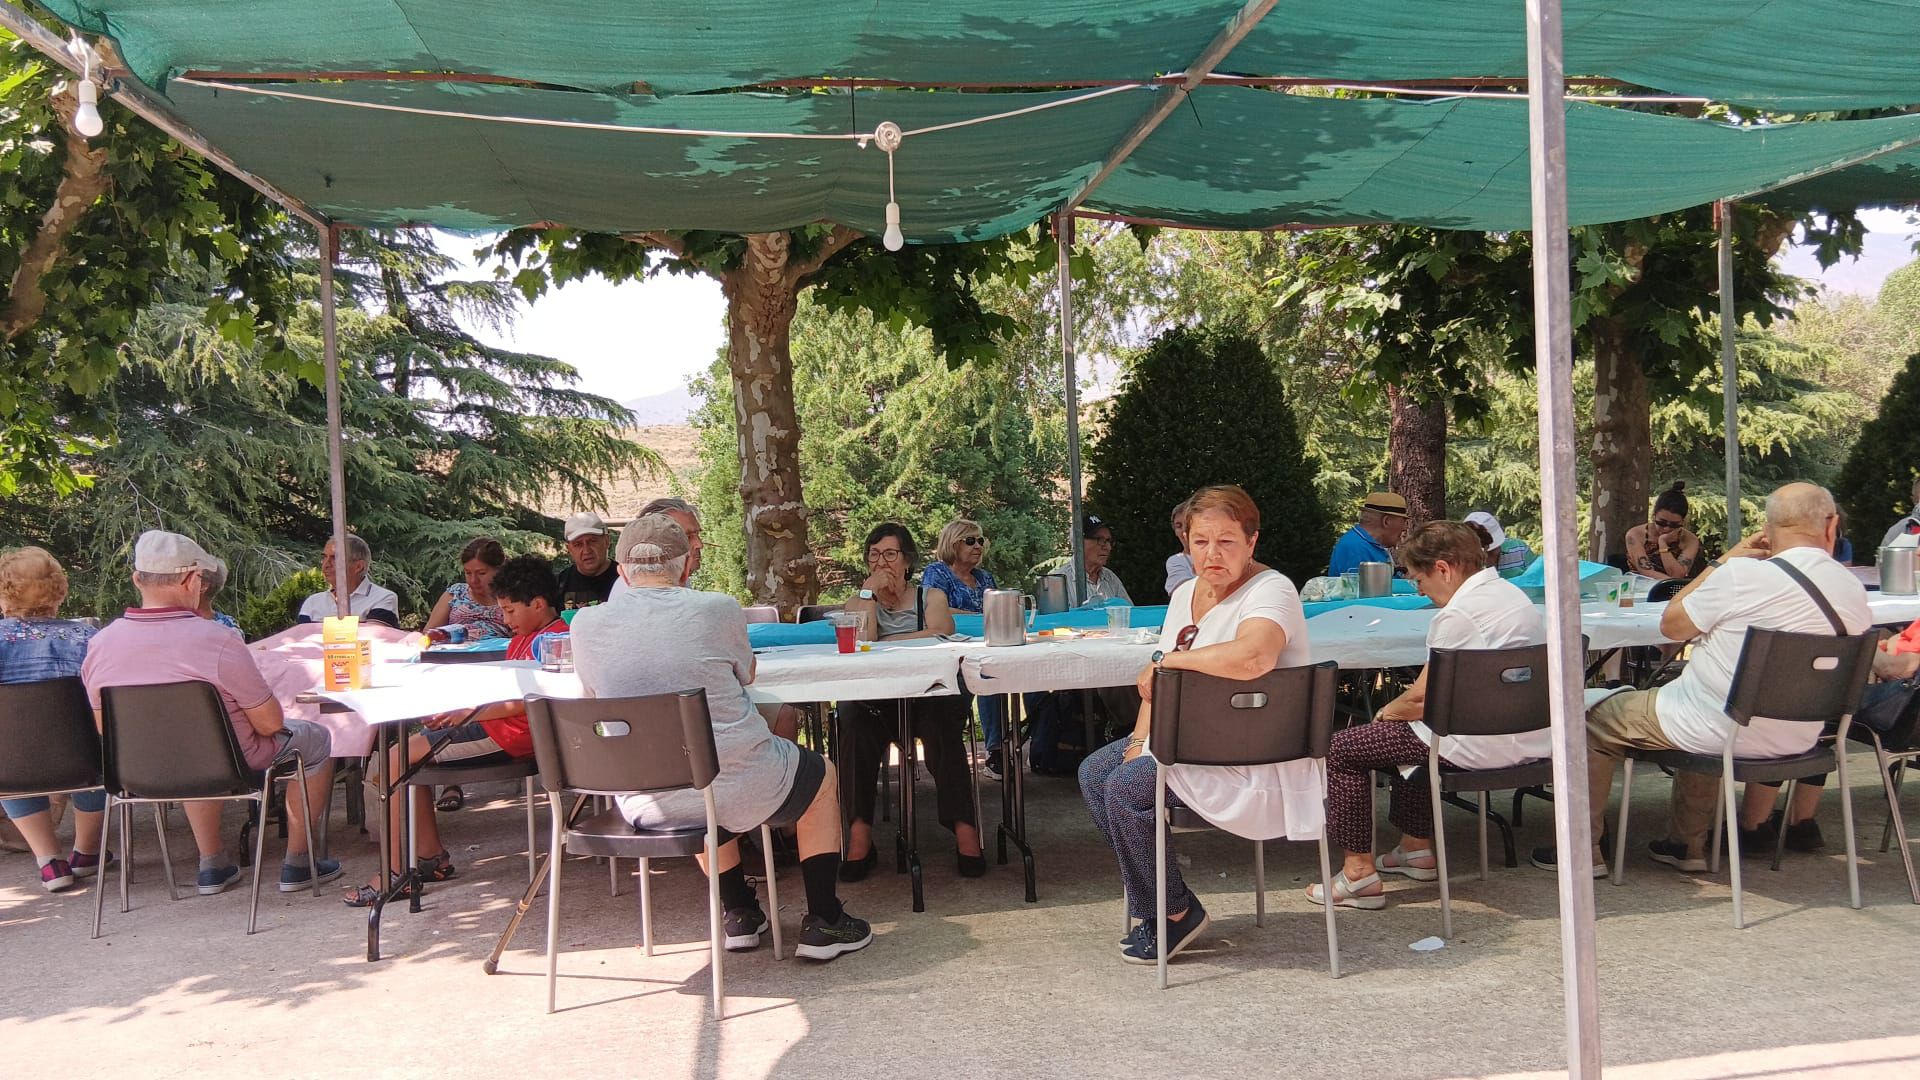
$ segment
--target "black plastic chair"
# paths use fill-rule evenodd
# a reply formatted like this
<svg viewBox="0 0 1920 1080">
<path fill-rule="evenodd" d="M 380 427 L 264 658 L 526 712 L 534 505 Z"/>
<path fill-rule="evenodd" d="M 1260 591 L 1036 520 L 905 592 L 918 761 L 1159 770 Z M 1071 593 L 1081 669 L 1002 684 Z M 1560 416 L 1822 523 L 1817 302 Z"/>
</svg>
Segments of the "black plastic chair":
<svg viewBox="0 0 1920 1080">
<path fill-rule="evenodd" d="M 547 964 L 548 1012 L 554 1012 L 557 984 L 560 870 L 568 850 L 591 856 L 636 858 L 639 862 L 642 933 L 646 955 L 653 955 L 650 877 L 650 860 L 705 853 L 711 868 L 723 840 L 710 787 L 720 768 L 704 689 L 641 697 L 567 700 L 538 697 L 527 698 L 529 719 L 541 781 L 555 807 L 564 791 L 580 796 L 568 815 L 553 814 L 548 863 L 552 877 L 548 893 Z M 655 830 L 635 828 L 615 809 L 581 819 L 589 797 L 685 790 L 700 790 L 705 798 L 706 828 Z M 717 874 L 708 874 L 713 1013 L 716 1020 L 724 1018 L 723 933 Z M 762 824 L 759 835 L 766 860 L 769 917 L 773 927 L 775 960 L 782 959 L 780 915 L 770 830 Z M 539 885 L 536 878 L 521 908 L 522 912 Z"/>
<path fill-rule="evenodd" d="M 1551 728 L 1551 712 L 1547 673 L 1549 648 L 1544 645 L 1480 650 L 1432 649 L 1427 670 L 1428 686 L 1424 722 L 1434 734 L 1425 770 L 1433 807 L 1434 835 L 1444 937 L 1452 937 L 1450 883 L 1442 799 L 1445 793 L 1476 792 L 1479 797 L 1479 878 L 1488 877 L 1488 792 L 1546 785 L 1552 781 L 1551 757 L 1498 769 L 1463 769 L 1441 761 L 1438 744 L 1442 737 L 1516 735 Z"/>
<path fill-rule="evenodd" d="M 1794 781 L 1835 772 L 1841 797 L 1851 907 L 1861 908 L 1853 814 L 1844 750 L 1854 712 L 1870 675 L 1877 637 L 1874 633 L 1842 636 L 1748 628 L 1724 712 L 1735 722 L 1720 756 L 1682 751 L 1628 749 L 1625 753 L 1622 799 L 1616 828 L 1612 883 L 1623 884 L 1632 775 L 1635 761 L 1647 761 L 1671 769 L 1719 776 L 1722 795 L 1708 839 L 1709 871 L 1717 874 L 1722 826 L 1727 836 L 1735 928 L 1745 928 L 1735 783 L 1785 784 L 1790 805 Z M 1838 726 L 1832 742 L 1822 741 L 1805 753 L 1777 758 L 1735 758 L 1735 738 L 1756 716 L 1781 721 Z M 1776 844 L 1774 868 L 1779 868 L 1779 848 Z"/>
<path fill-rule="evenodd" d="M 1887 852 L 1891 840 L 1897 839 L 1913 903 L 1920 904 L 1920 877 L 1916 872 L 1911 846 L 1915 841 L 1909 838 L 1899 806 L 1899 798 L 1905 775 L 1915 760 L 1920 759 L 1920 731 L 1920 692 L 1911 692 L 1889 731 L 1883 734 L 1863 724 L 1852 725 L 1849 732 L 1851 741 L 1866 745 L 1874 751 L 1888 806 L 1888 813 L 1878 850 Z"/>
<path fill-rule="evenodd" d="M 1156 674 L 1149 743 L 1156 767 L 1155 861 L 1156 871 L 1156 933 L 1159 988 L 1166 988 L 1168 971 L 1165 878 L 1167 830 L 1172 826 L 1166 801 L 1168 765 L 1188 765 L 1248 767 L 1304 760 L 1324 760 L 1330 746 L 1334 723 L 1337 664 L 1330 662 L 1278 669 L 1253 680 L 1231 680 L 1193 672 L 1162 670 Z M 1326 904 L 1325 917 L 1331 978 L 1339 978 L 1339 951 L 1333 904 Z M 1319 841 L 1322 887 L 1331 896 L 1330 858 L 1324 828 Z M 1255 841 L 1257 876 L 1264 877 L 1263 841 Z M 1198 815 L 1182 816 L 1183 822 L 1197 825 L 1205 822 Z M 1264 881 L 1257 881 L 1257 898 L 1264 896 Z"/>
<path fill-rule="evenodd" d="M 403 788 L 455 786 L 498 781 L 520 781 L 523 787 L 527 845 L 528 880 L 533 881 L 537 857 L 537 832 L 535 811 L 537 767 L 533 759 L 517 759 L 500 763 L 471 765 L 458 762 L 438 763 L 430 758 L 404 780 Z M 412 831 L 409 827 L 405 841 L 407 848 L 407 865 L 413 865 L 417 858 Z M 406 821 L 411 824 L 412 802 L 408 795 Z"/>
<path fill-rule="evenodd" d="M 77 676 L 0 686 L 0 798 L 10 799 L 75 793 L 102 788 L 101 747 L 85 687 Z"/>
<path fill-rule="evenodd" d="M 298 754 L 261 772 L 248 767 L 217 689 L 211 683 L 197 681 L 106 687 L 101 690 L 102 717 L 101 736 L 106 821 L 112 823 L 114 808 L 119 807 L 121 911 L 129 911 L 128 868 L 132 860 L 128 807 L 136 803 L 154 804 L 163 866 L 170 899 L 178 899 L 166 838 L 163 803 L 211 800 L 250 801 L 259 821 L 267 820 L 273 783 L 287 782 L 296 788 L 305 807 L 305 763 Z M 256 828 L 247 934 L 255 933 L 266 828 Z M 309 871 L 314 896 L 321 894 L 312 835 L 313 815 L 309 806 L 305 815 Z M 105 888 L 97 893 L 92 937 L 100 936 Z M 102 865 L 106 864 L 111 828 L 103 828 Z"/>
</svg>

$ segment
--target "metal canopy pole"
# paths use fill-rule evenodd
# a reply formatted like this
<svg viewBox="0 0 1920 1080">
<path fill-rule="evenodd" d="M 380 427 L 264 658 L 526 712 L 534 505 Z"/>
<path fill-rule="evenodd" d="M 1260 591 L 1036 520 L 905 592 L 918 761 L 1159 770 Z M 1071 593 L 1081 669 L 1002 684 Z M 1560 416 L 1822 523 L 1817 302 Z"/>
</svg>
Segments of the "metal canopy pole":
<svg viewBox="0 0 1920 1080">
<path fill-rule="evenodd" d="M 1060 339 L 1065 382 L 1066 424 L 1070 510 L 1069 536 L 1072 565 L 1070 604 L 1076 608 L 1086 600 L 1086 577 L 1082 528 L 1082 477 L 1080 456 L 1079 413 L 1070 260 L 1073 237 L 1073 217 L 1068 209 L 1056 213 L 1054 223 L 1056 241 Z"/>
<path fill-rule="evenodd" d="M 1740 501 L 1741 473 L 1738 415 L 1737 323 L 1735 305 L 1732 241 L 1732 217 L 1735 203 L 1724 201 L 1715 206 L 1719 227 L 1718 259 L 1721 343 L 1722 348 L 1726 490 L 1727 507 L 1726 546 L 1732 547 L 1742 536 L 1742 515 Z"/>
<path fill-rule="evenodd" d="M 350 559 L 348 549 L 342 429 L 343 425 L 337 331 L 334 269 L 338 253 L 338 228 L 332 225 L 322 225 L 319 230 L 320 252 L 320 285 L 323 335 L 328 458 L 335 573 L 334 594 L 337 614 L 349 615 L 351 584 L 349 577 Z"/>
<path fill-rule="evenodd" d="M 1528 102 L 1531 175 L 1534 308 L 1545 558 L 1550 701 L 1552 710 L 1554 805 L 1568 1066 L 1571 1080 L 1598 1079 L 1601 1073 L 1596 976 L 1586 729 L 1582 687 L 1584 677 L 1577 569 L 1577 485 L 1575 471 L 1563 54 L 1560 0 L 1527 0 Z"/>
</svg>

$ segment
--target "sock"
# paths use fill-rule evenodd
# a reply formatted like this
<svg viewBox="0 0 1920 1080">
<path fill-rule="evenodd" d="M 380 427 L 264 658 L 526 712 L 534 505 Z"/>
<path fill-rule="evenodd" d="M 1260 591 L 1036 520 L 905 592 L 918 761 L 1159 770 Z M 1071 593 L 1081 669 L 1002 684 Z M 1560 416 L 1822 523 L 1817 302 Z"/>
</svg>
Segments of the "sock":
<svg viewBox="0 0 1920 1080">
<path fill-rule="evenodd" d="M 837 852 L 830 852 L 803 859 L 800 864 L 806 895 L 808 912 L 816 918 L 830 924 L 839 921 L 843 912 L 837 896 L 837 886 L 841 857 Z"/>
<path fill-rule="evenodd" d="M 222 850 L 211 856 L 202 855 L 199 859 L 199 870 L 203 871 L 224 869 L 232 864 L 225 851 Z"/>
<path fill-rule="evenodd" d="M 56 857 L 38 858 L 37 859 L 40 868 L 44 868 L 52 863 L 57 857 Z"/>
<path fill-rule="evenodd" d="M 718 883 L 722 906 L 725 910 L 733 910 L 755 906 L 757 902 L 755 891 L 746 879 L 743 865 L 736 864 L 733 868 L 722 872 L 719 876 Z"/>
</svg>

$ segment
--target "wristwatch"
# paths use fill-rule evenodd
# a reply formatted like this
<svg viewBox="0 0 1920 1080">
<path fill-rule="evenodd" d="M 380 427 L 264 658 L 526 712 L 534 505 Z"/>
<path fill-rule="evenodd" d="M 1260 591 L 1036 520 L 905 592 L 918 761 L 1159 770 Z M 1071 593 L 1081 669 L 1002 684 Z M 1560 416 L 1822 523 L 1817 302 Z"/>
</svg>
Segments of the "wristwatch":
<svg viewBox="0 0 1920 1080">
<path fill-rule="evenodd" d="M 858 599 L 867 600 L 873 600 L 876 594 L 870 589 L 860 589 L 857 595 Z"/>
<path fill-rule="evenodd" d="M 1165 654 L 1163 650 L 1155 650 L 1151 656 L 1150 661 L 1156 667 L 1160 665 L 1164 658 Z"/>
</svg>

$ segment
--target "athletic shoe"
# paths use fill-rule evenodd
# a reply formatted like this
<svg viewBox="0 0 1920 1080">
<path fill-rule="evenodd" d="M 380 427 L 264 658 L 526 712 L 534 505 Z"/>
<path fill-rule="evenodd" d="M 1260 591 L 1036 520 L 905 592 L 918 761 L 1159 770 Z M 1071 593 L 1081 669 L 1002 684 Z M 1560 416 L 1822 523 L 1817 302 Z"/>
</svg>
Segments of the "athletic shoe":
<svg viewBox="0 0 1920 1080">
<path fill-rule="evenodd" d="M 87 878 L 96 875 L 102 867 L 102 855 L 98 853 L 84 853 L 74 849 L 68 860 L 73 874 L 76 878 Z M 118 859 L 109 853 L 105 865 L 111 867 Z"/>
<path fill-rule="evenodd" d="M 866 921 L 854 917 L 843 909 L 840 919 L 830 924 L 809 913 L 804 916 L 796 954 L 813 960 L 830 961 L 840 955 L 864 949 L 873 941 L 873 935 L 870 926 Z"/>
<path fill-rule="evenodd" d="M 288 863 L 282 865 L 278 887 L 280 892 L 289 893 L 313 887 L 313 876 L 304 858 L 297 864 Z M 324 885 L 341 876 L 342 868 L 337 859 L 316 859 L 315 864 L 319 873 L 319 883 Z"/>
<path fill-rule="evenodd" d="M 1824 839 L 1816 820 L 1810 818 L 1804 821 L 1787 825 L 1786 832 L 1785 846 L 1788 850 L 1804 853 L 1816 852 L 1824 848 Z"/>
<path fill-rule="evenodd" d="M 1196 898 L 1192 900 L 1184 918 L 1168 921 L 1169 944 L 1168 959 L 1172 959 L 1192 943 L 1211 923 L 1205 910 Z M 1158 952 L 1155 939 L 1156 920 L 1146 920 L 1142 925 L 1146 931 L 1134 946 L 1123 952 L 1123 961 L 1133 964 L 1158 964 Z"/>
<path fill-rule="evenodd" d="M 1530 860 L 1534 867 L 1557 873 L 1557 850 L 1551 846 L 1535 848 Z M 1595 861 L 1592 867 L 1592 878 L 1597 879 L 1606 877 L 1608 871 L 1603 861 Z"/>
<path fill-rule="evenodd" d="M 55 858 L 39 869 L 43 888 L 50 893 L 64 892 L 75 884 L 75 873 L 67 860 Z"/>
<path fill-rule="evenodd" d="M 1153 932 L 1152 927 L 1152 919 L 1140 922 L 1134 923 L 1131 930 L 1120 942 L 1120 951 L 1124 954 L 1145 939 L 1150 938 Z"/>
<path fill-rule="evenodd" d="M 727 950 L 736 952 L 751 951 L 760 945 L 762 937 L 770 932 L 771 926 L 764 911 L 757 905 L 749 907 L 727 909 L 723 916 L 724 945 Z"/>
<path fill-rule="evenodd" d="M 1671 866 L 1684 873 L 1705 873 L 1709 869 L 1706 858 L 1690 856 L 1685 844 L 1662 839 L 1651 842 L 1648 846 L 1648 854 L 1655 861 Z"/>
<path fill-rule="evenodd" d="M 987 754 L 982 768 L 992 780 L 1004 780 L 1004 773 L 1000 753 L 996 750 Z"/>
<path fill-rule="evenodd" d="M 237 865 L 230 864 L 222 868 L 200 870 L 198 874 L 197 887 L 199 894 L 205 896 L 216 895 L 223 891 L 233 882 L 239 878 L 241 871 Z"/>
</svg>

